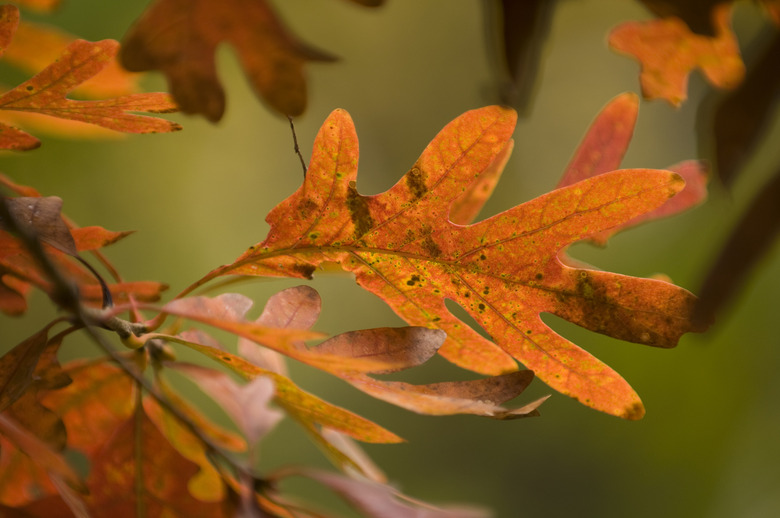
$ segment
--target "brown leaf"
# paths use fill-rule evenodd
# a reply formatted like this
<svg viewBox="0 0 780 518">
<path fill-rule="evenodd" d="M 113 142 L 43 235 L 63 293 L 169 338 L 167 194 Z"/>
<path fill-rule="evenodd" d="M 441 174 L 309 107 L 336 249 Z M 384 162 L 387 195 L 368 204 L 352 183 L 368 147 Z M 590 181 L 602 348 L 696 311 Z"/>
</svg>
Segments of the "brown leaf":
<svg viewBox="0 0 780 518">
<path fill-rule="evenodd" d="M 422 364 L 433 356 L 446 338 L 446 333 L 440 330 L 417 327 L 403 327 L 399 328 L 376 328 L 343 333 L 333 337 L 312 348 L 311 351 L 316 353 L 336 356 L 347 361 L 337 367 L 328 359 L 316 360 L 309 354 L 304 360 L 320 365 L 329 365 L 331 369 L 336 368 L 368 373 L 386 373 L 393 372 Z"/>
<path fill-rule="evenodd" d="M 275 110 L 283 115 L 298 116 L 305 110 L 306 98 L 303 64 L 308 61 L 330 61 L 334 58 L 300 42 L 284 28 L 265 0 L 223 0 L 219 2 L 208 0 L 156 0 L 144 13 L 126 35 L 121 55 L 122 64 L 130 71 L 160 70 L 166 75 L 172 94 L 184 113 L 200 113 L 214 123 L 222 118 L 225 107 L 225 95 L 215 69 L 215 49 L 222 42 L 228 43 L 234 48 L 255 91 Z"/>
<path fill-rule="evenodd" d="M 43 352 L 48 344 L 48 332 L 51 327 L 50 324 L 17 345 L 0 358 L 0 413 L 21 397 L 33 381 L 33 373 Z"/>
<path fill-rule="evenodd" d="M 6 198 L 5 202 L 11 215 L 19 226 L 25 231 L 35 236 L 39 239 L 66 254 L 74 257 L 78 255 L 76 244 L 67 225 L 61 217 L 62 199 L 55 196 L 49 197 L 26 197 Z M 0 229 L 9 230 L 9 225 L 0 218 Z"/>
</svg>

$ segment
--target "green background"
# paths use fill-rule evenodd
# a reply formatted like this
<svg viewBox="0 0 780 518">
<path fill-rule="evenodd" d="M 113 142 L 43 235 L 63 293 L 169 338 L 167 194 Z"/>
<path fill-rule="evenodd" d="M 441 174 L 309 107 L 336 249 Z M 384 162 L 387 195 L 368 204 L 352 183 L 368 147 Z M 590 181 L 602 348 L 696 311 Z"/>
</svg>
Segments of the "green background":
<svg viewBox="0 0 780 518">
<path fill-rule="evenodd" d="M 545 316 L 555 329 L 617 369 L 642 396 L 648 414 L 640 422 L 627 422 L 592 411 L 556 393 L 542 406 L 542 418 L 505 422 L 469 417 L 421 417 L 364 396 L 340 380 L 294 364 L 291 377 L 307 390 L 374 420 L 409 440 L 406 444 L 365 447 L 403 492 L 427 501 L 472 503 L 494 508 L 496 516 L 691 517 L 767 517 L 780 515 L 780 377 L 780 340 L 775 329 L 780 269 L 775 245 L 734 302 L 707 334 L 685 336 L 675 350 L 660 350 L 612 340 Z M 137 136 L 107 141 L 70 141 L 42 136 L 43 146 L 34 152 L 0 155 L 0 169 L 16 181 L 64 198 L 66 213 L 81 224 L 139 232 L 106 251 L 128 280 L 160 280 L 171 284 L 171 295 L 220 264 L 229 262 L 266 235 L 265 213 L 295 190 L 302 179 L 287 120 L 268 111 L 251 91 L 230 48 L 219 48 L 219 71 L 227 86 L 228 106 L 224 119 L 214 127 L 197 117 L 172 116 L 186 128 L 177 134 Z M 274 2 L 286 25 L 308 43 L 342 57 L 338 63 L 307 65 L 310 107 L 295 125 L 305 160 L 320 124 L 331 110 L 344 107 L 353 116 L 361 142 L 358 189 L 364 194 L 376 194 L 392 186 L 445 124 L 466 110 L 497 102 L 498 79 L 488 2 L 441 0 L 389 0 L 382 9 L 365 9 L 341 0 L 288 0 Z M 530 111 L 517 123 L 514 154 L 483 216 L 494 214 L 552 189 L 593 117 L 608 100 L 625 91 L 638 91 L 638 65 L 606 48 L 607 33 L 620 21 L 651 17 L 637 2 L 580 0 L 559 2 L 542 55 Z M 679 285 L 695 291 L 733 224 L 780 160 L 778 113 L 757 153 L 729 192 L 714 180 L 709 202 L 693 211 L 620 234 L 604 250 L 577 244 L 571 254 L 603 269 L 642 277 L 665 272 Z M 662 102 L 642 102 L 637 129 L 623 166 L 661 168 L 685 159 L 698 158 L 696 126 L 698 103 L 712 90 L 696 72 L 690 78 L 689 100 L 677 110 Z M 318 275 L 311 284 L 323 295 L 323 313 L 315 329 L 330 333 L 403 324 L 380 300 L 358 288 L 347 274 Z M 87 39 L 120 38 L 147 3 L 70 0 L 54 15 L 29 17 L 54 23 Z M 295 424 L 285 420 L 261 446 L 262 470 L 289 463 L 328 465 Z M 23 318 L 0 317 L 0 350 L 7 350 L 56 314 L 50 303 L 38 294 L 32 298 L 32 311 Z M 740 2 L 735 21 L 741 44 L 748 44 L 765 22 L 756 6 Z M 254 280 L 239 289 L 256 300 L 255 317 L 269 294 L 300 282 Z M 409 374 L 414 381 L 439 381 L 467 376 L 440 360 Z M 70 357 L 96 353 L 84 339 L 67 340 L 62 355 Z M 541 381 L 535 381 L 516 402 L 518 406 L 550 391 Z M 290 490 L 338 506 L 312 485 L 293 484 Z M 151 73 L 147 87 L 164 90 L 164 79 Z"/>
</svg>

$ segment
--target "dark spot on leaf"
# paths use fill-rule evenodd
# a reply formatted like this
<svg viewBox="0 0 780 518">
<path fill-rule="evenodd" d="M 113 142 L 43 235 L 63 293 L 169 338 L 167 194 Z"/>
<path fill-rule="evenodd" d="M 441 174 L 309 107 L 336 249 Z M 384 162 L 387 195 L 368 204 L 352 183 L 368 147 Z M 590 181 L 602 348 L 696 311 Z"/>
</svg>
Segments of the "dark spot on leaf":
<svg viewBox="0 0 780 518">
<path fill-rule="evenodd" d="M 429 234 L 424 240 L 422 244 L 423 247 L 428 254 L 428 257 L 435 258 L 441 255 L 441 250 Z"/>
<path fill-rule="evenodd" d="M 232 362 L 232 359 L 230 357 L 224 356 L 220 359 L 225 362 Z"/>
<path fill-rule="evenodd" d="M 441 320 L 441 318 L 437 316 L 438 317 L 434 317 L 430 320 L 433 322 L 437 322 Z"/>
<path fill-rule="evenodd" d="M 543 279 L 543 275 L 542 273 L 538 273 L 535 275 L 535 279 L 539 281 Z"/>
<path fill-rule="evenodd" d="M 26 90 L 31 92 L 32 90 L 33 92 L 34 88 L 32 85 L 28 85 L 26 88 Z"/>
<path fill-rule="evenodd" d="M 469 298 L 470 296 L 470 292 L 465 292 L 464 295 L 464 297 Z"/>
<path fill-rule="evenodd" d="M 405 176 L 406 184 L 410 192 L 414 197 L 414 199 L 420 199 L 428 190 L 425 184 L 425 180 L 424 175 L 420 169 L 414 166 Z"/>
<path fill-rule="evenodd" d="M 412 286 L 413 286 L 417 283 L 420 282 L 420 277 L 417 275 L 412 275 L 411 279 L 408 282 L 407 280 L 407 285 Z"/>
<path fill-rule="evenodd" d="M 485 309 L 485 305 L 482 303 L 481 302 L 478 306 L 478 307 L 480 311 L 484 311 Z"/>
<path fill-rule="evenodd" d="M 489 287 L 485 287 L 483 291 L 483 295 L 487 295 L 491 292 L 490 291 Z"/>
<path fill-rule="evenodd" d="M 485 254 L 481 254 L 480 257 L 481 260 L 486 260 L 487 258 Z"/>
<path fill-rule="evenodd" d="M 355 227 L 355 236 L 359 237 L 367 233 L 374 225 L 374 223 L 369 212 L 367 203 L 365 198 L 358 194 L 355 186 L 355 182 L 350 182 L 347 194 L 346 203 L 350 216 Z"/>
<path fill-rule="evenodd" d="M 312 279 L 313 272 L 316 270 L 315 266 L 308 264 L 295 264 L 292 268 L 295 272 L 299 273 L 303 278 Z"/>
</svg>

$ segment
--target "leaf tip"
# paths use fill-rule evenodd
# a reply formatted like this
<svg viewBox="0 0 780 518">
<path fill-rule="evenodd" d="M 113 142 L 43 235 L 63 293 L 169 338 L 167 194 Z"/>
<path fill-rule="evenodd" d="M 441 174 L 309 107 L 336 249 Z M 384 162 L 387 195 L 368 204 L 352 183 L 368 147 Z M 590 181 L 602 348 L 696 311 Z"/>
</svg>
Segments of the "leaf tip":
<svg viewBox="0 0 780 518">
<path fill-rule="evenodd" d="M 675 172 L 670 171 L 669 192 L 669 196 L 670 198 L 674 196 L 684 189 L 686 182 L 684 178 L 679 174 Z"/>
<path fill-rule="evenodd" d="M 645 414 L 645 409 L 641 401 L 636 401 L 624 410 L 624 412 L 619 416 L 624 419 L 633 421 L 642 419 Z"/>
</svg>

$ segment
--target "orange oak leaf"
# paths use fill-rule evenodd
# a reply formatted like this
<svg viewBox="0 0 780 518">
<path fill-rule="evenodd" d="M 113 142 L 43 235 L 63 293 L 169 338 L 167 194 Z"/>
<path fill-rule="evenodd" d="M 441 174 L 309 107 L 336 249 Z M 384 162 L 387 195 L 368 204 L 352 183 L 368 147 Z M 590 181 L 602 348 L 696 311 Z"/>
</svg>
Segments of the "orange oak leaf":
<svg viewBox="0 0 780 518">
<path fill-rule="evenodd" d="M 157 405 L 147 397 L 142 405 L 136 406 L 130 418 L 120 424 L 114 433 L 90 456 L 91 470 L 87 482 L 90 492 L 87 503 L 96 516 L 134 516 L 139 508 L 144 509 L 148 516 L 233 517 L 228 501 L 216 502 L 206 502 L 193 497 L 188 488 L 188 483 L 198 474 L 199 466 L 184 457 L 171 445 L 155 423 L 148 408 L 153 408 Z"/>
<path fill-rule="evenodd" d="M 28 73 L 36 73 L 57 59 L 62 52 L 78 38 L 66 33 L 56 27 L 20 21 L 12 40 L 6 47 L 3 56 L 4 61 Z M 100 72 L 75 87 L 73 93 L 82 96 L 92 98 L 120 96 L 135 93 L 139 90 L 138 81 L 141 75 L 123 70 L 115 55 Z"/>
<path fill-rule="evenodd" d="M 85 488 L 78 475 L 59 452 L 54 451 L 51 447 L 4 414 L 0 414 L 0 445 L 2 449 L 0 456 L 0 467 L 4 468 L 0 477 L 0 503 L 8 505 L 17 505 L 29 502 L 39 496 L 39 491 L 67 490 L 68 486 L 84 491 Z M 5 475 L 10 476 L 5 480 Z"/>
<path fill-rule="evenodd" d="M 591 125 L 556 187 L 560 188 L 597 175 L 618 169 L 632 137 L 640 101 L 634 93 L 624 93 L 611 100 L 601 111 Z M 688 209 L 703 202 L 707 196 L 708 168 L 704 162 L 693 160 L 689 160 L 665 168 L 678 174 L 686 181 L 683 190 L 656 209 L 636 217 L 619 226 L 591 235 L 589 241 L 603 246 L 612 235 L 627 228 L 649 220 L 670 216 Z"/>
<path fill-rule="evenodd" d="M 216 503 L 224 501 L 227 495 L 227 489 L 220 473 L 209 458 L 209 453 L 204 443 L 189 430 L 182 425 L 180 421 L 169 412 L 165 410 L 152 398 L 146 397 L 143 401 L 144 412 L 155 425 L 157 429 L 165 438 L 170 446 L 182 457 L 198 466 L 198 471 L 186 481 L 187 492 L 200 502 Z M 207 421 L 202 415 L 193 413 L 193 409 L 188 406 L 187 410 L 189 418 L 196 417 L 199 428 L 205 433 L 207 429 L 212 433 L 217 430 L 223 438 L 227 437 L 232 442 L 227 444 L 220 442 L 221 446 L 234 447 L 239 436 L 233 437 L 225 436 L 225 430 L 218 430 L 216 424 Z M 166 393 L 172 393 L 169 387 Z M 181 402 L 182 398 L 178 398 L 176 402 Z M 202 429 L 199 425 L 206 425 Z"/>
<path fill-rule="evenodd" d="M 439 353 L 460 366 L 491 375 L 517 370 L 517 359 L 553 388 L 599 410 L 627 418 L 640 418 L 645 411 L 637 395 L 616 372 L 545 325 L 538 315 L 549 312 L 588 329 L 622 339 L 659 347 L 673 347 L 683 333 L 696 330 L 689 319 L 696 298 L 684 289 L 665 282 L 568 267 L 560 262 L 557 253 L 569 244 L 615 226 L 658 207 L 684 187 L 681 177 L 669 171 L 639 169 L 611 172 L 554 191 L 469 227 L 454 224 L 447 220 L 451 205 L 496 158 L 511 137 L 516 118 L 514 111 L 494 106 L 468 112 L 452 122 L 432 141 L 408 173 L 392 189 L 375 196 L 361 196 L 356 189 L 358 146 L 353 123 L 345 110 L 334 110 L 316 137 L 310 168 L 300 189 L 270 212 L 267 218 L 271 228 L 266 240 L 250 248 L 233 263 L 214 270 L 203 281 L 227 274 L 271 276 L 310 277 L 320 263 L 330 261 L 355 274 L 358 284 L 380 297 L 411 325 L 440 328 L 449 335 Z M 496 342 L 492 343 L 452 314 L 444 304 L 447 298 L 462 306 Z"/>
<path fill-rule="evenodd" d="M 73 100 L 65 96 L 74 89 L 103 70 L 117 54 L 119 45 L 116 41 L 110 40 L 91 42 L 76 40 L 69 45 L 59 58 L 32 78 L 0 96 L 0 110 L 40 114 L 53 117 L 97 125 L 111 130 L 128 133 L 150 133 L 175 131 L 182 128 L 178 124 L 164 119 L 140 115 L 130 112 L 169 113 L 178 109 L 166 93 L 146 93 L 125 95 L 111 99 L 87 101 Z M 31 149 L 41 144 L 35 138 L 15 128 L 0 123 L 0 149 L 22 150 Z M 13 6 L 0 6 L 0 44 L 4 44 L 1 50 L 5 51 L 9 41 L 8 35 L 14 33 L 19 21 L 18 10 Z"/>
<path fill-rule="evenodd" d="M 716 35 L 712 37 L 696 34 L 680 19 L 674 16 L 646 22 L 626 22 L 613 29 L 609 36 L 609 44 L 615 51 L 632 56 L 641 63 L 640 79 L 643 95 L 648 99 L 664 99 L 674 106 L 679 106 L 687 97 L 687 77 L 694 68 L 700 68 L 709 82 L 718 88 L 733 89 L 743 80 L 745 67 L 740 55 L 738 43 L 730 25 L 732 6 L 728 3 L 721 3 L 712 10 L 713 24 L 716 28 Z"/>
<path fill-rule="evenodd" d="M 334 58 L 299 41 L 286 30 L 265 0 L 225 0 L 218 2 L 207 0 L 157 0 L 144 13 L 124 38 L 120 61 L 130 71 L 160 70 L 166 75 L 173 96 L 183 112 L 202 114 L 213 123 L 220 120 L 225 110 L 225 95 L 215 69 L 215 49 L 224 41 L 234 48 L 255 91 L 276 111 L 284 115 L 297 116 L 304 111 L 306 103 L 306 88 L 302 66 L 308 61 L 330 61 Z"/>
</svg>

